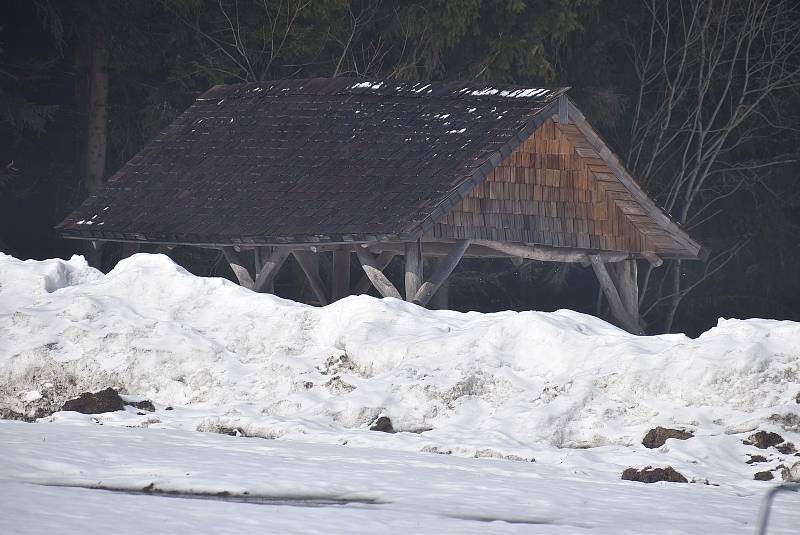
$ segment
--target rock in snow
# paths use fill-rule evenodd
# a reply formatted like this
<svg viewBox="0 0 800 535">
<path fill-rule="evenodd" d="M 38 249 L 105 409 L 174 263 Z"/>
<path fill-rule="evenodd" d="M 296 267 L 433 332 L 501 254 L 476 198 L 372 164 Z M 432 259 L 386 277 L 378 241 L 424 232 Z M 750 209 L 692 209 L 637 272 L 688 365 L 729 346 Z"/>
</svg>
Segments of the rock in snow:
<svg viewBox="0 0 800 535">
<path fill-rule="evenodd" d="M 652 483 L 664 481 L 669 482 L 687 483 L 688 481 L 685 477 L 670 466 L 663 468 L 653 468 L 648 466 L 642 469 L 630 468 L 623 471 L 622 476 L 623 480 L 635 481 L 645 483 Z"/>
<path fill-rule="evenodd" d="M 667 439 L 673 438 L 680 440 L 686 440 L 694 436 L 693 433 L 684 430 L 664 428 L 664 427 L 659 426 L 650 430 L 645 436 L 642 443 L 646 448 L 651 449 L 659 448 L 665 444 Z"/>
<path fill-rule="evenodd" d="M 771 471 L 762 471 L 754 474 L 754 480 L 761 481 L 769 481 L 775 478 Z"/>
<path fill-rule="evenodd" d="M 73 411 L 85 414 L 98 414 L 120 410 L 124 410 L 124 403 L 117 391 L 111 388 L 107 388 L 95 393 L 88 392 L 83 393 L 77 398 L 66 401 L 61 409 L 64 411 Z"/>
<path fill-rule="evenodd" d="M 747 444 L 752 445 L 760 449 L 766 449 L 770 447 L 775 446 L 784 442 L 783 437 L 773 432 L 759 431 L 749 436 L 745 442 Z"/>
</svg>

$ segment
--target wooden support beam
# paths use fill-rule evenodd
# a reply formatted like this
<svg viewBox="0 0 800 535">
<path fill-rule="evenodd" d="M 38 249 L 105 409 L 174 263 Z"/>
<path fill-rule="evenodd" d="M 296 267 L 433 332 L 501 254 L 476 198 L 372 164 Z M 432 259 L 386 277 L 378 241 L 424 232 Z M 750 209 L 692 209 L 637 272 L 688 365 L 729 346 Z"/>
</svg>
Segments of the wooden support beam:
<svg viewBox="0 0 800 535">
<path fill-rule="evenodd" d="M 375 267 L 382 272 L 389 264 L 396 254 L 394 251 L 383 251 L 375 259 Z M 353 290 L 353 294 L 358 295 L 366 293 L 372 285 L 372 282 L 366 274 L 358 281 Z"/>
<path fill-rule="evenodd" d="M 363 269 L 365 273 L 377 290 L 385 297 L 393 297 L 399 299 L 403 299 L 396 288 L 383 273 L 378 267 L 375 257 L 368 251 L 361 247 L 357 247 L 356 252 Z"/>
<path fill-rule="evenodd" d="M 254 256 L 255 273 L 258 274 L 262 271 L 266 258 L 271 254 L 273 248 L 265 246 L 257 246 L 253 248 Z"/>
<path fill-rule="evenodd" d="M 423 266 L 421 246 L 419 241 L 405 243 L 404 250 L 405 280 L 405 296 L 407 301 L 411 301 L 416 295 L 423 281 Z"/>
<path fill-rule="evenodd" d="M 347 249 L 338 249 L 333 251 L 333 259 L 331 273 L 332 302 L 345 297 L 350 294 L 350 268 L 351 252 L 349 248 Z"/>
<path fill-rule="evenodd" d="M 466 257 L 489 258 L 499 258 L 516 257 L 544 261 L 589 263 L 588 254 L 598 254 L 607 262 L 615 262 L 629 258 L 636 253 L 616 252 L 595 252 L 588 250 L 563 247 L 553 247 L 510 242 L 502 242 L 486 240 L 473 240 L 464 255 Z M 422 256 L 447 256 L 453 243 L 445 241 L 421 241 Z M 398 254 L 405 254 L 405 244 L 398 242 L 378 242 L 367 245 L 372 253 L 391 252 Z"/>
<path fill-rule="evenodd" d="M 260 259 L 261 266 L 253 286 L 253 290 L 260 293 L 274 293 L 274 280 L 288 257 L 290 252 L 287 248 L 281 247 L 275 247 L 272 252 L 268 257 Z"/>
<path fill-rule="evenodd" d="M 254 282 L 252 276 L 243 261 L 239 253 L 232 247 L 223 247 L 222 251 L 226 259 L 239 282 L 240 286 L 250 289 L 252 289 Z"/>
<path fill-rule="evenodd" d="M 313 292 L 322 306 L 329 304 L 328 295 L 329 295 L 326 287 L 319 275 L 318 260 L 315 253 L 305 250 L 293 250 L 292 253 L 306 276 Z"/>
<path fill-rule="evenodd" d="M 608 300 L 613 315 L 620 323 L 625 330 L 634 334 L 643 334 L 642 328 L 639 324 L 638 318 L 633 318 L 624 305 L 616 286 L 605 265 L 601 258 L 595 255 L 590 255 L 590 261 L 604 294 Z"/>
<path fill-rule="evenodd" d="M 441 285 L 449 276 L 462 257 L 470 244 L 470 240 L 458 240 L 452 246 L 448 255 L 441 259 L 438 263 L 429 281 L 423 283 L 413 299 L 413 302 L 425 307 Z"/>
<path fill-rule="evenodd" d="M 534 245 L 528 245 L 509 242 L 502 242 L 486 240 L 473 240 L 474 245 L 483 246 L 505 254 L 511 256 L 543 261 L 560 262 L 575 262 L 577 263 L 588 262 L 588 252 L 578 249 L 550 247 Z M 602 258 L 606 262 L 620 261 L 629 258 L 632 254 L 623 252 L 602 252 L 594 255 Z"/>
<path fill-rule="evenodd" d="M 641 324 L 639 309 L 638 274 L 638 267 L 635 260 L 628 260 L 608 265 L 611 268 L 609 272 L 619 293 L 623 305 L 631 318 L 635 320 L 637 324 Z"/>
<path fill-rule="evenodd" d="M 663 264 L 663 260 L 655 253 L 650 251 L 641 252 L 641 256 L 649 262 L 654 267 L 659 267 Z"/>
</svg>

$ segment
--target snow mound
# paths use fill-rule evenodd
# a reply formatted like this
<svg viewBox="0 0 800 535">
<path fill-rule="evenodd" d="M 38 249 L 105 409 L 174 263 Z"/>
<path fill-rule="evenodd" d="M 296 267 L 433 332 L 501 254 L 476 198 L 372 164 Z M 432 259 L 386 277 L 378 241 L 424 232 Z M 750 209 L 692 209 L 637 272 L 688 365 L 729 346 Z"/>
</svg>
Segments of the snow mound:
<svg viewBox="0 0 800 535">
<path fill-rule="evenodd" d="M 744 433 L 799 410 L 794 398 L 800 390 L 800 323 L 770 320 L 720 320 L 718 326 L 693 340 L 681 335 L 636 337 L 593 317 L 570 311 L 479 313 L 431 311 L 399 300 L 352 296 L 320 309 L 264 294 L 255 294 L 223 279 L 195 277 L 162 255 L 138 254 L 122 261 L 106 276 L 89 267 L 82 258 L 24 262 L 0 254 L 0 391 L 0 406 L 22 412 L 49 402 L 54 407 L 77 393 L 111 386 L 177 410 L 147 419 L 147 425 L 212 430 L 232 429 L 267 438 L 298 437 L 311 441 L 363 444 L 491 457 L 531 458 L 536 445 L 579 448 L 639 443 L 647 429 L 656 425 L 680 426 L 700 436 Z M 394 436 L 367 430 L 383 414 L 391 419 Z"/>
</svg>

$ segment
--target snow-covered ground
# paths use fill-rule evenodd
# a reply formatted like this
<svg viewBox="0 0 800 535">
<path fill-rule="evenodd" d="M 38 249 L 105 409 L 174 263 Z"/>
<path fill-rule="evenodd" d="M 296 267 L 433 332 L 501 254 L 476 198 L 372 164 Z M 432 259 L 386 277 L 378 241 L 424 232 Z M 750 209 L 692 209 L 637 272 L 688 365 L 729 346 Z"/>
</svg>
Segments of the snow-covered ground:
<svg viewBox="0 0 800 535">
<path fill-rule="evenodd" d="M 799 461 L 797 455 L 742 444 L 756 429 L 774 432 L 800 446 L 800 323 L 768 320 L 724 320 L 695 341 L 681 335 L 634 337 L 596 318 L 568 311 L 484 314 L 429 311 L 398 300 L 350 297 L 320 309 L 248 291 L 222 279 L 194 277 L 161 255 L 135 255 L 104 276 L 79 259 L 23 262 L 0 254 L 0 408 L 30 415 L 38 408 L 58 408 L 66 398 L 112 386 L 133 399 L 150 398 L 158 409 L 151 413 L 133 409 L 99 415 L 58 412 L 33 424 L 0 421 L 0 531 L 37 533 L 60 525 L 59 532 L 216 532 L 257 526 L 272 532 L 410 532 L 639 533 L 752 533 L 760 498 L 773 483 L 752 480 L 754 473 Z M 252 504 L 131 494 L 75 487 L 146 488 L 158 490 L 261 495 L 272 497 L 359 498 L 359 502 L 300 507 L 295 504 Z M 624 468 L 649 466 L 678 469 L 691 483 L 645 484 L 619 480 Z M 647 430 L 658 425 L 689 430 L 696 436 L 651 450 L 640 444 Z M 800 496 L 777 508 L 771 533 L 795 533 L 800 522 Z M 396 434 L 368 430 L 378 416 L 389 416 Z M 234 431 L 257 439 L 196 432 Z M 766 456 L 766 463 L 745 464 L 755 454 Z"/>
</svg>

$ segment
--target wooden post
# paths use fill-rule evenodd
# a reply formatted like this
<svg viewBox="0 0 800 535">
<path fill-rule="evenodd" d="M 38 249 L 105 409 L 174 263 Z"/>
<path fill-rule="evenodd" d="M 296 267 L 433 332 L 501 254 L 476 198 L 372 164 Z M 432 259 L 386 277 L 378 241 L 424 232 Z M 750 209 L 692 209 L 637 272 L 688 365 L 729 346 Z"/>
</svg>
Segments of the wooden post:
<svg viewBox="0 0 800 535">
<path fill-rule="evenodd" d="M 356 252 L 359 260 L 365 273 L 372 283 L 383 297 L 393 297 L 398 299 L 402 299 L 401 295 L 394 286 L 378 267 L 375 257 L 368 251 L 362 247 L 356 246 Z"/>
<path fill-rule="evenodd" d="M 384 251 L 377 255 L 374 261 L 376 269 L 382 272 L 389 264 L 396 254 L 394 251 Z M 366 293 L 373 284 L 371 279 L 365 274 L 358 282 L 353 289 L 353 294 L 358 295 Z"/>
<path fill-rule="evenodd" d="M 303 250 L 293 250 L 292 253 L 306 276 L 310 285 L 320 304 L 325 307 L 329 302 L 327 289 L 324 283 L 319 276 L 318 261 L 315 254 L 309 251 Z"/>
<path fill-rule="evenodd" d="M 413 302 L 425 307 L 436 292 L 449 276 L 462 257 L 470 244 L 470 240 L 458 240 L 451 248 L 448 254 L 439 261 L 429 281 L 423 283 L 413 299 Z"/>
<path fill-rule="evenodd" d="M 269 255 L 273 252 L 271 247 L 254 247 L 254 259 L 255 271 L 256 275 L 261 272 L 264 266 L 264 262 Z"/>
<path fill-rule="evenodd" d="M 331 273 L 332 301 L 336 301 L 350 294 L 350 269 L 351 251 L 348 249 L 338 249 L 333 251 L 333 260 Z"/>
<path fill-rule="evenodd" d="M 644 334 L 638 322 L 638 318 L 634 319 L 625 306 L 613 281 L 600 257 L 594 255 L 590 255 L 590 261 L 603 291 L 609 302 L 612 314 L 621 324 L 624 329 L 634 334 Z"/>
<path fill-rule="evenodd" d="M 231 268 L 238 280 L 240 285 L 251 290 L 253 287 L 254 282 L 250 273 L 238 252 L 237 253 L 232 246 L 222 247 L 222 251 Z"/>
<path fill-rule="evenodd" d="M 268 257 L 258 259 L 261 266 L 253 286 L 254 291 L 262 293 L 274 293 L 274 281 L 282 266 L 288 257 L 290 251 L 284 247 L 275 247 L 272 252 Z"/>
<path fill-rule="evenodd" d="M 636 261 L 632 259 L 624 261 L 610 264 L 611 269 L 610 273 L 619 292 L 622 303 L 629 315 L 639 324 L 641 323 L 639 311 L 638 274 L 638 269 Z"/>
<path fill-rule="evenodd" d="M 423 266 L 420 240 L 405 243 L 404 257 L 405 271 L 405 296 L 407 301 L 411 301 L 415 296 L 423 281 Z"/>
</svg>

